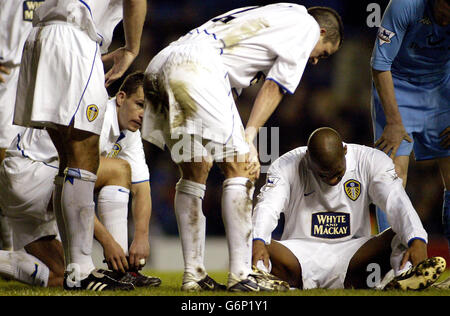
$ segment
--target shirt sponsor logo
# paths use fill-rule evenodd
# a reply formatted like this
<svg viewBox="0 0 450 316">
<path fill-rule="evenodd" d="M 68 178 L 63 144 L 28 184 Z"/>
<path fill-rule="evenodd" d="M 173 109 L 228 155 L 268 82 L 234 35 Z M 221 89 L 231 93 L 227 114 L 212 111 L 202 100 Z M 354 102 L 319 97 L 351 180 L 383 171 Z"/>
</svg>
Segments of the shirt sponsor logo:
<svg viewBox="0 0 450 316">
<path fill-rule="evenodd" d="M 311 235 L 314 237 L 332 239 L 342 238 L 350 235 L 350 214 L 341 212 L 319 212 L 312 214 L 311 229 Z"/>
<path fill-rule="evenodd" d="M 86 114 L 88 121 L 91 122 L 95 120 L 97 118 L 99 111 L 98 107 L 94 104 L 92 104 L 87 107 Z"/>
<path fill-rule="evenodd" d="M 359 181 L 352 179 L 350 179 L 344 183 L 344 189 L 346 194 L 352 201 L 356 201 L 360 195 L 361 191 L 361 184 Z"/>
<path fill-rule="evenodd" d="M 381 46 L 386 43 L 391 43 L 391 38 L 395 36 L 396 35 L 395 33 L 380 26 L 378 30 L 378 34 L 379 44 Z"/>
<path fill-rule="evenodd" d="M 44 0 L 35 0 L 31 1 L 24 1 L 23 4 L 23 20 L 26 21 L 31 22 L 33 19 L 34 10 L 44 3 Z"/>
</svg>

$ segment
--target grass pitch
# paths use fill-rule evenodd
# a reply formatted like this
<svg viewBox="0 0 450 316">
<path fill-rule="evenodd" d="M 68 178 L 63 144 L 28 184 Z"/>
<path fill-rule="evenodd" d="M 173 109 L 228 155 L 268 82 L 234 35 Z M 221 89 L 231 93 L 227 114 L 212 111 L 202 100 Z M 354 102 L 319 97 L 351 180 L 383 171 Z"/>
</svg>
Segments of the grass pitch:
<svg viewBox="0 0 450 316">
<path fill-rule="evenodd" d="M 450 296 L 450 290 L 427 289 L 423 291 L 386 291 L 364 290 L 326 290 L 322 289 L 306 290 L 293 290 L 286 292 L 273 293 L 269 292 L 250 293 L 210 292 L 187 293 L 180 290 L 182 276 L 182 272 L 163 272 L 148 270 L 143 272 L 144 274 L 157 276 L 162 279 L 162 283 L 159 287 L 153 288 L 138 288 L 133 291 L 98 292 L 82 291 L 65 291 L 58 288 L 49 288 L 33 287 L 14 281 L 6 281 L 0 278 L 0 296 L 151 296 L 155 297 L 162 296 L 170 296 L 191 297 L 191 298 L 208 296 L 227 297 L 235 297 L 282 296 L 376 296 Z M 209 275 L 219 282 L 226 284 L 227 272 L 210 272 Z M 450 276 L 450 270 L 446 270 L 441 276 L 438 281 L 443 280 Z"/>
</svg>

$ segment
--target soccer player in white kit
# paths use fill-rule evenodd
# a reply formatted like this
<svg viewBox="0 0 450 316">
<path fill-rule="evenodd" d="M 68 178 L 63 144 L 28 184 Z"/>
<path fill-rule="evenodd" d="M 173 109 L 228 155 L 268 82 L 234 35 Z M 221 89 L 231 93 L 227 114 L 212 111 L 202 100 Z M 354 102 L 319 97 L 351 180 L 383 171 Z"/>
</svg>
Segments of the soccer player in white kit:
<svg viewBox="0 0 450 316">
<path fill-rule="evenodd" d="M 360 145 L 343 143 L 338 133 L 330 128 L 320 128 L 311 134 L 307 147 L 299 147 L 287 153 L 275 161 L 269 168 L 266 183 L 261 190 L 253 216 L 253 263 L 257 265 L 264 264 L 273 274 L 286 281 L 293 287 L 306 289 L 317 288 L 369 288 L 379 284 L 382 278 L 392 267 L 397 277 L 387 283 L 386 288 L 421 289 L 431 285 L 445 269 L 445 260 L 439 257 L 427 259 L 427 234 L 402 185 L 401 179 L 397 176 L 392 160 L 381 151 Z M 371 236 L 369 203 L 382 206 L 392 227 L 377 236 Z M 284 230 L 280 241 L 272 240 L 271 235 L 277 224 L 282 212 L 285 216 Z M 376 264 L 380 273 L 377 280 L 371 280 L 369 276 Z"/>
<path fill-rule="evenodd" d="M 102 272 L 119 280 L 125 279 L 137 286 L 160 285 L 159 278 L 142 276 L 136 271 L 149 254 L 148 232 L 151 209 L 149 174 L 139 130 L 144 112 L 143 73 L 139 72 L 127 76 L 115 97 L 108 102 L 100 142 L 101 160 L 95 189 L 98 194 L 97 209 L 100 222 L 96 221 L 94 230 L 96 239 L 102 244 L 107 264 L 117 273 Z M 53 192 L 54 182 L 63 181 L 64 177 L 58 176 L 58 154 L 46 131 L 29 128 L 17 136 L 16 140 L 8 150 L 4 164 L 0 168 L 0 182 L 3 189 L 0 193 L 0 201 L 14 229 L 14 250 L 20 250 L 9 253 L 0 250 L 0 273 L 27 283 L 61 287 L 64 268 L 61 243 L 54 238 L 58 233 L 54 216 L 51 207 L 51 196 Z M 128 249 L 128 200 L 130 189 L 133 196 L 132 211 L 135 225 L 133 242 Z M 107 290 L 111 288 L 100 285 L 89 289 Z"/>
<path fill-rule="evenodd" d="M 0 23 L 2 31 L 0 38 L 0 163 L 4 158 L 5 152 L 13 139 L 23 127 L 12 124 L 19 70 L 23 46 L 28 34 L 32 28 L 32 21 L 34 9 L 40 6 L 45 0 L 30 1 L 14 0 L 2 2 L 0 13 Z M 0 209 L 0 239 L 4 250 L 12 247 L 11 231 Z"/>
<path fill-rule="evenodd" d="M 217 162 L 225 176 L 222 199 L 222 214 L 228 242 L 229 258 L 229 275 L 227 288 L 232 291 L 254 291 L 275 289 L 258 282 L 253 275 L 251 265 L 251 216 L 254 181 L 259 175 L 259 162 L 253 142 L 257 133 L 278 105 L 285 93 L 292 94 L 298 85 L 308 60 L 313 64 L 337 51 L 342 41 L 342 23 L 338 13 L 328 8 L 306 8 L 297 4 L 281 3 L 258 7 L 249 7 L 236 9 L 214 18 L 172 43 L 153 58 L 146 70 L 147 80 L 144 84 L 145 95 L 152 103 L 146 110 L 142 131 L 143 138 L 163 148 L 166 144 L 171 151 L 172 158 L 179 166 L 181 177 L 176 186 L 175 209 L 185 263 L 182 290 L 188 291 L 224 289 L 208 276 L 204 264 L 204 251 L 206 219 L 202 212 L 202 201 L 206 188 L 206 180 L 213 162 Z M 260 79 L 265 79 L 256 99 L 245 130 L 232 96 Z"/>
<path fill-rule="evenodd" d="M 34 12 L 33 28 L 25 43 L 21 64 L 14 118 L 14 124 L 37 128 L 46 126 L 53 142 L 58 151 L 60 163 L 60 176 L 67 175 L 67 181 L 56 183 L 54 195 L 55 202 L 55 214 L 62 214 L 58 222 L 59 230 L 63 238 L 65 262 L 68 275 L 76 269 L 80 275 L 76 283 L 82 286 L 97 278 L 91 273 L 94 269 L 91 255 L 94 221 L 94 206 L 93 195 L 99 161 L 99 136 L 103 123 L 107 98 L 106 85 L 121 77 L 139 53 L 141 35 L 146 13 L 146 0 L 116 0 L 104 1 L 82 0 L 48 0 Z M 104 57 L 103 61 L 114 60 L 114 65 L 105 76 L 100 53 L 106 51 L 111 41 L 114 28 L 123 17 L 124 21 L 125 45 Z"/>
</svg>

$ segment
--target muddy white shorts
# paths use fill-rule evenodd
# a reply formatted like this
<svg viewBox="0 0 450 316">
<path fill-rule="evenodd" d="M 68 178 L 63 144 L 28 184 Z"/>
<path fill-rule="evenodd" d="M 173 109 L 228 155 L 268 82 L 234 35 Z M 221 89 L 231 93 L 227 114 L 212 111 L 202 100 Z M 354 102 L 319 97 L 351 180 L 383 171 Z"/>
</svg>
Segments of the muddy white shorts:
<svg viewBox="0 0 450 316">
<path fill-rule="evenodd" d="M 10 68 L 11 73 L 8 75 L 2 73 L 2 77 L 7 81 L 4 83 L 0 83 L 0 148 L 8 148 L 15 136 L 25 129 L 21 126 L 13 125 L 13 116 L 16 97 L 17 85 L 19 74 L 20 66 L 15 66 Z"/>
<path fill-rule="evenodd" d="M 6 157 L 0 169 L 0 205 L 13 232 L 13 245 L 14 249 L 20 249 L 32 242 L 42 237 L 51 235 L 58 236 L 58 231 L 56 221 L 53 212 L 48 210 L 48 206 L 51 200 L 54 184 L 54 178 L 58 171 L 58 169 L 49 165 L 26 158 L 12 157 Z"/>
<path fill-rule="evenodd" d="M 196 135 L 206 151 L 210 151 L 215 159 L 222 159 L 231 152 L 244 153 L 249 151 L 248 146 L 245 141 L 243 124 L 235 104 L 227 72 L 220 57 L 219 52 L 208 44 L 201 42 L 173 44 L 162 51 L 154 58 L 147 68 L 146 73 L 156 83 L 151 86 L 158 88 L 153 92 L 161 96 L 160 104 L 152 104 L 147 107 L 142 130 L 143 138 L 161 147 L 165 144 L 170 148 L 185 135 Z M 224 150 L 209 150 L 209 148 L 221 144 Z M 217 156 L 214 152 L 221 152 Z M 205 143 L 210 143 L 209 147 Z"/>
<path fill-rule="evenodd" d="M 344 283 L 349 263 L 353 256 L 371 237 L 364 237 L 336 243 L 324 243 L 319 241 L 300 239 L 277 241 L 288 248 L 297 258 L 301 266 L 303 283 L 303 289 L 323 288 L 330 289 L 344 288 Z"/>
<path fill-rule="evenodd" d="M 73 122 L 75 128 L 91 132 L 100 135 L 108 97 L 104 82 L 104 71 L 98 44 L 92 40 L 88 35 L 75 27 L 65 23 L 56 23 L 33 28 L 25 44 L 22 59 L 18 84 L 18 90 L 14 118 L 14 122 L 19 125 L 31 127 L 54 126 L 54 124 L 68 126 Z"/>
</svg>

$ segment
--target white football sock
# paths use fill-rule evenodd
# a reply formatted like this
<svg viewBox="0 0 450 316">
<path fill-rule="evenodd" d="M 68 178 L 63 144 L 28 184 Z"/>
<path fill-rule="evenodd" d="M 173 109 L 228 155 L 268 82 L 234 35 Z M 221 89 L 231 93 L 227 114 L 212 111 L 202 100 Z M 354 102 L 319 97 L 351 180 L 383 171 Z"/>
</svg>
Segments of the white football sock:
<svg viewBox="0 0 450 316">
<path fill-rule="evenodd" d="M 130 191 L 126 188 L 121 186 L 110 185 L 102 188 L 98 194 L 97 208 L 99 219 L 114 239 L 122 248 L 126 255 L 128 255 L 128 204 Z"/>
<path fill-rule="evenodd" d="M 62 218 L 64 223 L 60 229 L 65 252 L 64 252 L 66 268 L 70 275 L 81 280 L 87 277 L 95 268 L 91 257 L 92 249 L 94 226 L 95 206 L 93 197 L 95 183 L 97 176 L 89 171 L 73 168 L 67 168 L 63 186 L 62 188 L 61 203 Z"/>
<path fill-rule="evenodd" d="M 254 188 L 254 184 L 247 178 L 243 177 L 227 178 L 223 184 L 222 207 L 222 216 L 227 236 L 230 264 L 229 269 L 237 278 L 244 279 L 252 272 L 251 268 L 252 246 L 252 224 L 251 220 L 252 210 L 252 203 Z"/>
<path fill-rule="evenodd" d="M 206 234 L 206 219 L 202 211 L 202 202 L 206 189 L 205 185 L 188 180 L 180 179 L 176 186 L 175 203 L 175 210 L 180 238 L 181 238 L 184 262 L 184 266 L 185 274 L 190 273 L 197 279 L 203 279 L 206 275 L 206 270 L 204 264 L 205 234 Z"/>
<path fill-rule="evenodd" d="M 22 251 L 0 251 L 0 274 L 4 277 L 16 280 L 27 284 L 47 287 L 50 272 L 48 267 L 38 259 L 30 254 Z"/>
</svg>

